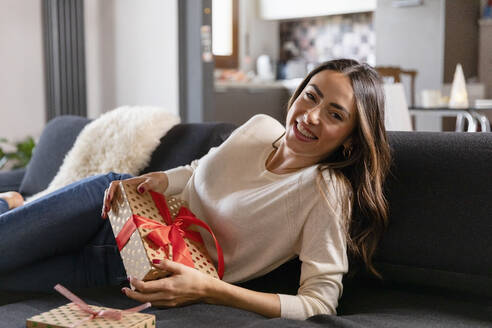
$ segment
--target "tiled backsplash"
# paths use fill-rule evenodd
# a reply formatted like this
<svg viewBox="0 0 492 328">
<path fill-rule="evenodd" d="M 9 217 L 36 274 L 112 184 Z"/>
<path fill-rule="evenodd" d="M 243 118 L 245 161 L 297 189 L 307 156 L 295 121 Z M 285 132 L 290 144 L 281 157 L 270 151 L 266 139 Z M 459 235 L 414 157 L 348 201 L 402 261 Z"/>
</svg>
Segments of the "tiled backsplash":
<svg viewBox="0 0 492 328">
<path fill-rule="evenodd" d="M 375 65 L 375 35 L 373 25 L 373 17 L 372 13 L 360 13 L 353 14 L 330 16 L 315 18 L 310 18 L 280 22 L 280 59 L 284 61 L 299 59 L 305 61 L 308 67 L 324 61 L 339 58 L 352 58 L 362 62 L 366 62 L 371 65 Z"/>
</svg>

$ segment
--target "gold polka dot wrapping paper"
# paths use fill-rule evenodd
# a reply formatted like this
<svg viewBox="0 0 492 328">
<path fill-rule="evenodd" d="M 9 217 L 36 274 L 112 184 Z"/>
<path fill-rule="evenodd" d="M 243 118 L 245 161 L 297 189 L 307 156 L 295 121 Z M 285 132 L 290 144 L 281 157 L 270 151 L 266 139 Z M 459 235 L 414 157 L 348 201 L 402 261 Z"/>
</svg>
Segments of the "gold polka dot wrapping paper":
<svg viewBox="0 0 492 328">
<path fill-rule="evenodd" d="M 136 191 L 137 185 L 121 180 L 113 196 L 113 200 L 108 215 L 114 234 L 120 247 L 120 253 L 127 275 L 145 281 L 166 277 L 169 273 L 156 268 L 152 264 L 154 259 L 159 260 L 178 260 L 173 258 L 173 244 L 169 243 L 160 246 L 151 239 L 153 232 L 147 223 L 134 227 L 134 231 L 125 241 L 122 247 L 119 238 L 130 222 L 135 216 L 144 219 L 148 222 L 154 221 L 160 225 L 168 225 L 162 214 L 164 210 L 158 208 L 156 201 L 156 194 L 164 200 L 170 215 L 175 220 L 183 209 L 188 207 L 186 202 L 175 197 L 165 197 L 154 192 L 145 192 L 141 194 Z M 198 241 L 194 238 L 188 238 L 185 233 L 183 239 L 194 268 L 215 278 L 219 279 L 219 273 L 215 267 L 202 241 Z M 197 235 L 201 239 L 195 225 L 186 227 L 187 233 Z M 221 253 L 220 247 L 217 242 L 218 253 Z M 223 272 L 223 258 L 221 267 L 219 271 Z M 177 229 L 183 234 L 185 229 Z"/>
<path fill-rule="evenodd" d="M 27 319 L 26 326 L 29 328 L 33 327 L 38 328 L 69 328 L 73 327 L 82 328 L 96 327 L 101 328 L 151 328 L 155 327 L 155 316 L 151 314 L 139 313 L 122 313 L 121 321 L 107 318 L 98 317 L 80 324 L 79 323 L 91 316 L 83 311 L 74 303 L 69 303 L 67 304 Z M 96 311 L 108 310 L 110 308 L 94 306 L 89 306 Z"/>
<path fill-rule="evenodd" d="M 155 328 L 155 315 L 140 313 L 139 312 L 151 306 L 149 302 L 130 308 L 123 310 L 89 305 L 62 285 L 58 284 L 53 288 L 72 302 L 54 309 L 32 317 L 26 320 L 26 327 L 53 328 L 106 327 L 107 328 L 117 327 L 126 328 Z"/>
</svg>

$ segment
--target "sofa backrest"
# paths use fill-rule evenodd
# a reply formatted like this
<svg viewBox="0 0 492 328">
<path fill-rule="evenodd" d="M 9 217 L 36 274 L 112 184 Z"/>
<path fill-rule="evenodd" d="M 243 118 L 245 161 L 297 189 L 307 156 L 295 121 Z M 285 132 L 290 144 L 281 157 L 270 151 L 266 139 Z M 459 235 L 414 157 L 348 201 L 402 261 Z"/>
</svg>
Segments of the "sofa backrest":
<svg viewBox="0 0 492 328">
<path fill-rule="evenodd" d="M 410 283 L 477 293 L 492 296 L 492 133 L 414 132 L 390 132 L 389 137 L 394 158 L 392 174 L 387 180 L 386 187 L 390 211 L 390 223 L 377 252 L 375 263 L 387 282 Z"/>
<path fill-rule="evenodd" d="M 47 123 L 35 148 L 32 159 L 27 167 L 19 189 L 24 196 L 29 196 L 46 189 L 55 176 L 66 155 L 73 145 L 80 132 L 91 120 L 83 117 L 68 115 L 63 115 L 55 118 Z M 152 155 L 150 163 L 141 173 L 170 169 L 177 166 L 188 164 L 193 160 L 201 157 L 206 154 L 211 147 L 220 145 L 237 126 L 226 123 L 203 123 L 201 124 L 179 124 L 170 129 L 166 135 L 161 138 L 161 142 Z"/>
<path fill-rule="evenodd" d="M 219 146 L 230 134 L 237 126 L 227 123 L 202 123 L 200 124 L 192 123 L 190 124 L 179 124 L 170 129 L 166 135 L 162 138 L 160 144 L 153 153 L 149 164 L 141 173 L 167 170 L 182 165 L 190 164 L 193 160 L 198 159 L 205 155 L 211 147 Z"/>
<path fill-rule="evenodd" d="M 389 227 L 378 248 L 374 261 L 375 268 L 384 276 L 382 282 L 361 270 L 353 278 L 345 277 L 344 283 L 376 283 L 381 286 L 429 287 L 492 296 L 492 133 L 473 133 L 387 132 L 393 155 L 392 173 L 387 180 L 385 186 L 390 212 Z M 301 262 L 296 258 L 265 276 L 240 284 L 244 287 L 269 292 L 297 293 Z"/>
</svg>

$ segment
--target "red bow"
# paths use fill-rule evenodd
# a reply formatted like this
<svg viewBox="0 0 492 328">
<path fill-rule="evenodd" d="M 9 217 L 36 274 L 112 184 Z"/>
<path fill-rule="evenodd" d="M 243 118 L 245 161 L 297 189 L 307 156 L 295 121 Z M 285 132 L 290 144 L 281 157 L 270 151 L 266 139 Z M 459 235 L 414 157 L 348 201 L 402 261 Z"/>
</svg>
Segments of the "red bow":
<svg viewBox="0 0 492 328">
<path fill-rule="evenodd" d="M 116 238 L 117 247 L 120 251 L 126 244 L 138 226 L 152 231 L 146 237 L 156 245 L 164 249 L 168 244 L 172 244 L 173 254 L 173 261 L 179 262 L 190 267 L 195 268 L 190 252 L 184 240 L 185 237 L 199 243 L 204 244 L 200 233 L 191 230 L 187 230 L 190 225 L 194 224 L 203 227 L 212 235 L 217 249 L 218 259 L 218 274 L 221 280 L 224 273 L 224 263 L 222 250 L 216 238 L 211 229 L 206 223 L 199 219 L 187 208 L 183 206 L 180 209 L 177 216 L 173 219 L 168 208 L 165 197 L 161 194 L 153 191 L 149 191 L 160 214 L 167 225 L 161 223 L 151 219 L 134 214 L 127 221 Z"/>
</svg>

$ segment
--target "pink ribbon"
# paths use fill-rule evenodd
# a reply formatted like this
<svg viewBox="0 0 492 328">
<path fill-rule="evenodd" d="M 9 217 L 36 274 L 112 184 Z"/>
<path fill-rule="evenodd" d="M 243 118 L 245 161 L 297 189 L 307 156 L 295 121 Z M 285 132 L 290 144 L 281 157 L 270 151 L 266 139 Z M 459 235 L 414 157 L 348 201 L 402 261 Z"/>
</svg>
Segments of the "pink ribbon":
<svg viewBox="0 0 492 328">
<path fill-rule="evenodd" d="M 116 320 L 121 320 L 122 316 L 122 312 L 127 313 L 135 312 L 139 312 L 151 306 L 150 302 L 128 309 L 124 310 L 112 309 L 97 311 L 92 310 L 89 305 L 77 296 L 61 285 L 57 284 L 54 289 L 71 301 L 76 305 L 83 311 L 91 315 L 72 326 L 74 328 L 82 324 L 87 321 L 93 320 L 95 318 L 99 317 L 111 319 Z"/>
</svg>

